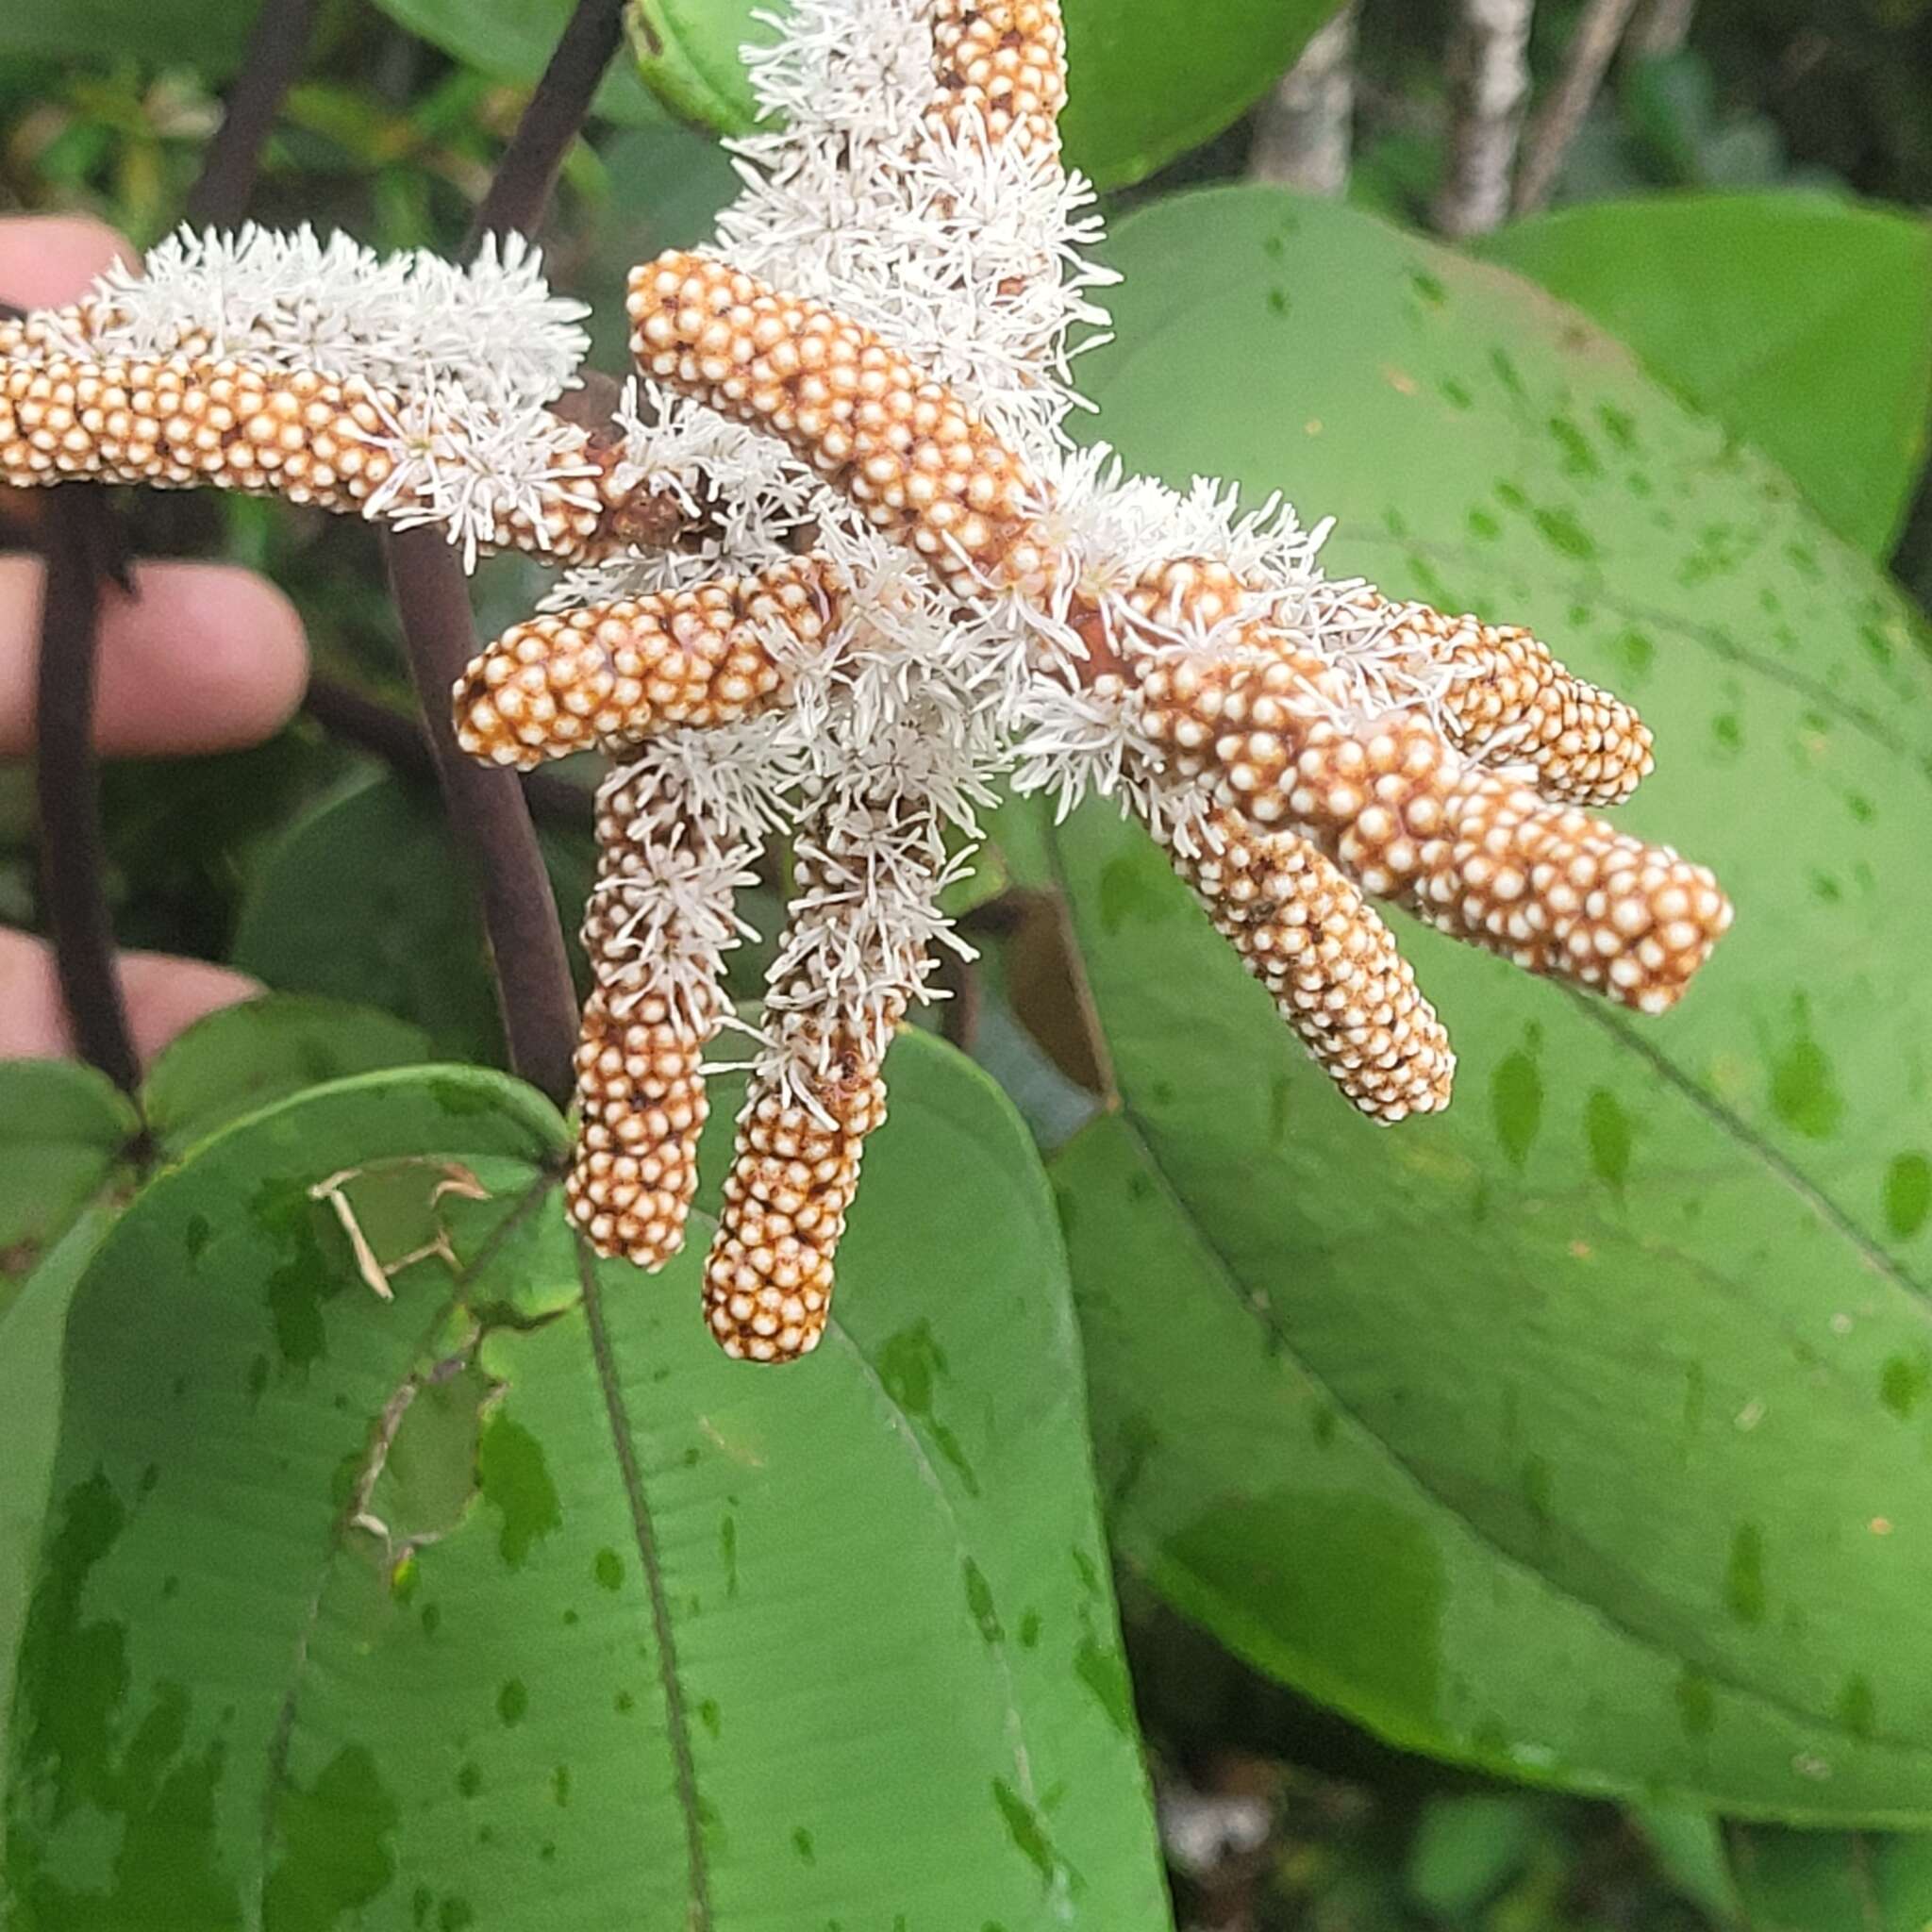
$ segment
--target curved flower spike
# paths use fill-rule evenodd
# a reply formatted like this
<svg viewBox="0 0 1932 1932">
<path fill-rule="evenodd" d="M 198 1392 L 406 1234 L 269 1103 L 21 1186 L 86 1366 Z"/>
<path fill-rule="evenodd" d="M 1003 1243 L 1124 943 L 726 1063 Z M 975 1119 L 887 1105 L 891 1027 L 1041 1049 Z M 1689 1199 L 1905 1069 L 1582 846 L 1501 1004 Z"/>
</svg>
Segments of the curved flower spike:
<svg viewBox="0 0 1932 1932">
<path fill-rule="evenodd" d="M 594 983 L 585 1007 L 576 1066 L 580 1125 L 565 1191 L 571 1216 L 598 1253 L 656 1270 L 680 1249 L 696 1178 L 697 1145 L 708 1112 L 702 1056 L 729 1011 L 722 987 L 723 955 L 740 940 L 731 899 L 739 887 L 753 882 L 754 846 L 719 838 L 688 807 L 670 781 L 633 770 L 615 774 L 599 791 L 597 824 L 601 866 L 582 931 Z"/>
<path fill-rule="evenodd" d="M 1565 977 L 1653 1014 L 1673 1005 L 1730 923 L 1732 909 L 1708 871 L 1564 808 L 1462 759 L 1421 712 L 1394 712 L 1356 730 L 1340 722 L 1334 665 L 1291 648 L 1279 633 L 1250 625 L 1226 657 L 1183 657 L 1136 665 L 1140 728 L 1220 806 L 1257 827 L 1291 826 L 1318 841 L 1372 893 L 1397 900 L 1449 934 L 1496 952 L 1533 972 Z"/>
<path fill-rule="evenodd" d="M 44 317 L 0 323 L 0 483 L 25 488 L 82 479 L 175 489 L 205 487 L 258 494 L 397 525 L 441 523 L 471 552 L 515 548 L 558 561 L 586 562 L 622 553 L 641 540 L 672 541 L 691 521 L 685 506 L 628 473 L 613 441 L 537 405 L 505 411 L 433 391 L 415 397 L 357 378 L 181 355 L 152 359 L 93 358 L 53 349 Z"/>
<path fill-rule="evenodd" d="M 1193 889 L 1214 924 L 1268 990 L 1281 1014 L 1335 1084 L 1361 1111 L 1387 1124 L 1448 1106 L 1456 1061 L 1445 1031 L 1397 948 L 1394 936 L 1350 880 L 1316 847 L 1292 832 L 1259 832 L 1224 809 L 1191 827 L 1185 844 L 1169 829 L 1158 832 L 1177 871 Z"/>
<path fill-rule="evenodd" d="M 517 624 L 471 662 L 454 689 L 458 743 L 473 757 L 527 770 L 551 758 L 590 749 L 622 753 L 664 728 L 736 724 L 785 701 L 799 666 L 820 651 L 841 619 L 848 594 L 843 575 L 823 560 L 805 557 L 747 577 L 725 577 L 691 589 L 582 608 Z"/>
<path fill-rule="evenodd" d="M 728 266 L 688 252 L 669 251 L 632 273 L 627 299 L 633 353 L 645 375 L 784 440 L 883 533 L 907 541 L 964 602 L 1010 581 L 1043 591 L 1048 557 L 1034 539 L 1032 524 L 1046 507 L 1044 491 L 1023 459 L 950 388 L 930 379 L 874 333 L 814 301 L 784 296 Z"/>
</svg>

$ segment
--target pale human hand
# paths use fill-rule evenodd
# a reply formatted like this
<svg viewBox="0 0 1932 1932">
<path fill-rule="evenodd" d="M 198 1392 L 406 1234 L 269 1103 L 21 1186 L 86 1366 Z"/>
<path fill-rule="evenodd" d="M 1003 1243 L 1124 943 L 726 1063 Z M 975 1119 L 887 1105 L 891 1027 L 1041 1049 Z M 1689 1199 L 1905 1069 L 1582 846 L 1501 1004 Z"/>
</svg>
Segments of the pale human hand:
<svg viewBox="0 0 1932 1932">
<path fill-rule="evenodd" d="M 134 598 L 108 591 L 101 633 L 94 737 L 105 756 L 201 753 L 245 746 L 275 732 L 299 704 L 308 673 L 301 622 L 286 598 L 264 580 L 238 568 L 194 561 L 136 564 Z M 23 308 L 71 300 L 125 245 L 108 228 L 89 220 L 52 217 L 0 220 L 0 296 Z M 118 961 L 136 1048 L 144 1062 L 178 1031 L 204 1014 L 260 991 L 250 979 L 205 962 L 126 952 Z M 0 554 L 0 759 L 30 755 L 42 571 L 33 558 Z M 64 1055 L 71 1047 L 48 946 L 27 935 L 0 928 L 0 1058 Z"/>
</svg>

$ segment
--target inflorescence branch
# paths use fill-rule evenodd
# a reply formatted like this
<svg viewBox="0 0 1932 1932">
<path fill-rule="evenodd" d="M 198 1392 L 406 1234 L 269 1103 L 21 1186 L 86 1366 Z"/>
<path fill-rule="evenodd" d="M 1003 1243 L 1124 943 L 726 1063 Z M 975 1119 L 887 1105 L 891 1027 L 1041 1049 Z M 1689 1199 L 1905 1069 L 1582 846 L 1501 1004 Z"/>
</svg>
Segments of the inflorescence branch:
<svg viewBox="0 0 1932 1932">
<path fill-rule="evenodd" d="M 158 434 L 142 418 L 139 455 L 165 482 L 211 477 L 231 487 L 329 490 L 335 507 L 442 528 L 463 551 L 513 541 L 573 564 L 543 613 L 513 626 L 452 677 L 455 741 L 500 776 L 582 750 L 615 761 L 598 800 L 601 870 L 583 930 L 594 979 L 575 1058 L 582 1128 L 568 1190 L 572 1214 L 598 1252 L 659 1267 L 682 1243 L 705 1112 L 705 1052 L 727 1026 L 754 1035 L 751 1077 L 705 1284 L 706 1320 L 727 1353 L 767 1362 L 809 1353 L 827 1324 L 835 1257 L 868 1138 L 884 1118 L 886 1048 L 911 1004 L 937 996 L 937 948 L 971 955 L 940 904 L 969 863 L 996 774 L 1068 806 L 1097 791 L 1137 813 L 1342 1094 L 1385 1124 L 1447 1105 L 1456 1063 L 1445 1032 L 1370 900 L 1387 900 L 1457 938 L 1650 1013 L 1674 1004 L 1731 919 L 1709 872 L 1590 815 L 1626 797 L 1653 764 L 1651 734 L 1624 703 L 1568 673 L 1529 632 L 1403 603 L 1318 569 L 1321 538 L 1276 500 L 1249 513 L 1218 483 L 1177 493 L 1069 443 L 1071 336 L 1103 328 L 1090 190 L 1059 158 L 1064 49 L 1056 0 L 797 0 L 774 46 L 747 51 L 761 106 L 784 129 L 737 144 L 745 191 L 721 219 L 718 252 L 674 251 L 634 272 L 627 299 L 637 373 L 591 457 L 549 427 L 581 349 L 521 251 L 483 258 L 456 302 L 441 265 L 354 262 L 335 308 L 313 295 L 318 243 L 272 238 L 316 321 L 297 354 L 263 300 L 214 314 L 188 274 L 171 302 L 109 316 L 173 371 Z M 2 344 L 0 474 L 110 474 L 135 460 L 61 325 Z M 744 931 L 732 908 L 768 838 L 791 835 L 797 885 L 757 1023 L 734 1014 L 721 975 Z"/>
</svg>

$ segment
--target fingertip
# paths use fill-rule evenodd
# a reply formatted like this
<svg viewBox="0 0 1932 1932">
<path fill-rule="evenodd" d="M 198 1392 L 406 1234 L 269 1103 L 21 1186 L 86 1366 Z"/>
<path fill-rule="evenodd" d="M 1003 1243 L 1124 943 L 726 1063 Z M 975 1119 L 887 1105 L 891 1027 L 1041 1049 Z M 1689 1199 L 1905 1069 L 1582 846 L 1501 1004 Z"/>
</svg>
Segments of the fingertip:
<svg viewBox="0 0 1932 1932">
<path fill-rule="evenodd" d="M 237 567 L 202 563 L 159 563 L 138 567 L 132 598 L 109 600 L 105 625 L 98 731 L 103 751 L 123 754 L 218 751 L 258 742 L 281 727 L 299 707 L 307 680 L 307 654 L 301 619 L 288 597 L 268 581 Z"/>
<path fill-rule="evenodd" d="M 132 262 L 136 253 L 113 228 L 92 217 L 75 215 L 40 215 L 8 218 L 0 223 L 0 298 L 27 308 L 53 307 L 75 300 L 102 271 L 116 261 Z"/>
<path fill-rule="evenodd" d="M 130 953 L 121 956 L 120 972 L 137 1054 L 144 1068 L 181 1032 L 211 1012 L 263 995 L 263 986 L 245 975 L 204 961 L 147 953 Z"/>
</svg>

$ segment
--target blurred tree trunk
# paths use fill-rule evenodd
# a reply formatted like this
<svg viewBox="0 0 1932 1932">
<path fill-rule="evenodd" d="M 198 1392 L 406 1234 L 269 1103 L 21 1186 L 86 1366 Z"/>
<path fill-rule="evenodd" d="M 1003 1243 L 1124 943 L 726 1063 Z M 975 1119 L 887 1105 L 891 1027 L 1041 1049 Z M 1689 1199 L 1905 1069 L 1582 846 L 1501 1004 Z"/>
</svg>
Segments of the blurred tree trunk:
<svg viewBox="0 0 1932 1932">
<path fill-rule="evenodd" d="M 1637 0 L 1589 0 L 1573 36 L 1563 72 L 1548 100 L 1531 123 L 1511 204 L 1516 214 L 1533 212 L 1545 205 L 1557 178 L 1565 154 L 1585 120 L 1631 19 Z"/>
<path fill-rule="evenodd" d="M 1356 30 L 1359 0 L 1348 0 L 1311 41 L 1259 114 L 1249 168 L 1253 177 L 1315 194 L 1338 197 L 1345 192 L 1349 176 L 1354 118 Z"/>
<path fill-rule="evenodd" d="M 1650 58 L 1667 56 L 1681 51 L 1687 43 L 1697 0 L 1648 0 L 1631 32 L 1631 51 L 1640 57 Z"/>
<path fill-rule="evenodd" d="M 1487 232 L 1500 224 L 1508 209 L 1510 182 L 1529 79 L 1526 53 L 1534 0 L 1463 0 L 1448 55 L 1452 114 L 1444 173 L 1434 208 L 1435 224 L 1445 234 L 1460 237 Z"/>
</svg>

